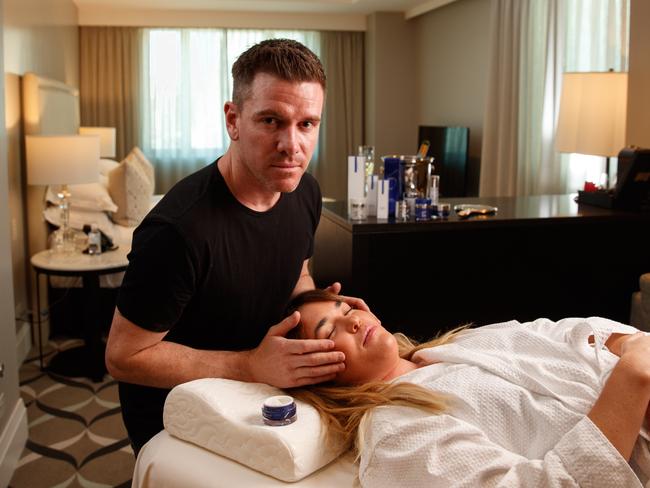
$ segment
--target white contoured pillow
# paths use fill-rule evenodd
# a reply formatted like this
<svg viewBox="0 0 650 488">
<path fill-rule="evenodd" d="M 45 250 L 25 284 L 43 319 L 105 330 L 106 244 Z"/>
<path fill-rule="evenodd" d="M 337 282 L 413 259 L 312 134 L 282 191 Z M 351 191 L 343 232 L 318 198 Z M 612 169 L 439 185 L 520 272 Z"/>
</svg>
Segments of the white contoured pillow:
<svg viewBox="0 0 650 488">
<path fill-rule="evenodd" d="M 325 443 L 325 428 L 315 408 L 297 400 L 297 420 L 292 424 L 278 427 L 268 426 L 263 423 L 261 412 L 263 401 L 270 396 L 286 394 L 282 390 L 265 384 L 240 382 L 232 380 L 210 378 L 197 380 L 177 386 L 169 394 L 165 403 L 163 419 L 165 428 L 170 434 L 281 480 L 291 482 L 302 479 L 337 458 L 344 450 L 343 444 L 334 440 Z"/>
</svg>

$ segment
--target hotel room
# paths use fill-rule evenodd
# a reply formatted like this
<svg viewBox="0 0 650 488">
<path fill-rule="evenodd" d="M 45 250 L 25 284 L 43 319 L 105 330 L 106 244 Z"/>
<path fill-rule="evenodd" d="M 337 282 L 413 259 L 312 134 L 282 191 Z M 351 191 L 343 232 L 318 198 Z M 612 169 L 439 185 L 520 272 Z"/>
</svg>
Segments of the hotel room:
<svg viewBox="0 0 650 488">
<path fill-rule="evenodd" d="M 326 286 L 339 280 L 343 293 L 364 298 L 391 331 L 400 330 L 420 340 L 467 322 L 480 326 L 515 319 L 524 322 L 542 317 L 601 316 L 650 331 L 649 156 L 637 148 L 650 148 L 650 3 L 644 0 L 2 0 L 5 129 L 2 131 L 0 193 L 7 196 L 0 207 L 0 486 L 130 486 L 135 462 L 121 419 L 116 383 L 103 372 L 103 338 L 114 304 L 132 234 L 154 196 L 165 194 L 180 179 L 217 159 L 229 146 L 221 105 L 230 98 L 231 80 L 224 76 L 241 50 L 267 37 L 292 37 L 303 42 L 321 57 L 329 81 L 319 139 L 309 170 L 322 187 L 323 213 L 316 233 L 311 268 L 317 286 Z M 94 223 L 119 247 L 105 255 L 114 257 L 90 278 L 85 273 L 57 276 L 48 263 L 31 259 L 52 244 L 53 231 L 62 222 L 54 193 L 31 174 L 27 136 L 73 135 L 81 127 L 113 127 L 111 148 L 101 151 L 100 197 L 104 199 L 93 215 L 70 211 L 70 226 Z M 424 139 L 432 139 L 433 173 L 440 175 L 440 202 L 450 202 L 452 215 L 418 223 L 416 220 L 350 219 L 347 204 L 349 155 L 356 155 L 360 145 L 373 146 L 375 174 L 382 165 L 381 156 L 416 154 Z M 206 464 L 217 466 L 190 481 L 200 484 L 224 472 L 224 486 L 279 486 L 304 477 L 304 486 L 351 486 L 355 473 L 349 459 L 327 464 L 341 453 L 333 449 L 274 472 L 260 457 L 226 444 L 216 446 L 205 431 L 190 442 L 170 445 L 162 441 L 145 453 L 134 479 L 137 486 L 157 486 L 156 480 L 173 479 L 169 486 L 193 486 L 173 469 L 156 471 L 156 456 L 163 463 L 182 455 L 196 460 L 186 468 L 201 471 Z M 558 126 L 565 89 L 569 89 L 562 72 L 625 74 L 621 106 L 607 109 L 613 114 L 598 135 L 575 141 L 591 120 L 605 117 L 587 115 L 561 135 Z M 85 355 L 93 352 L 97 374 L 90 365 L 81 375 L 40 372 L 43 359 L 47 364 L 58 352 L 83 343 Z M 452 192 L 451 158 L 431 136 L 458 129 L 464 136 L 460 179 Z M 205 398 L 200 389 L 185 391 L 171 408 L 169 430 L 183 438 L 177 427 L 184 415 L 195 418 L 203 404 L 185 411 L 187 398 Z M 145 160 L 140 167 L 151 172 L 142 187 L 127 189 L 127 170 L 116 180 L 121 163 Z M 465 218 L 456 214 L 455 204 L 493 213 Z M 209 418 L 228 429 L 230 403 Z M 266 452 L 302 439 L 267 438 Z M 193 63 L 181 54 L 201 52 L 216 63 Z M 273 395 L 276 390 L 243 390 L 232 397 Z M 589 149 L 590 142 L 611 139 L 615 149 Z M 166 105 L 165 90 L 178 90 L 178 105 Z M 599 89 L 595 98 L 601 106 L 614 89 Z M 587 193 L 601 194 L 609 200 L 591 205 Z M 57 147 L 47 146 L 43 158 L 55 161 Z M 86 289 L 95 289 L 90 316 Z M 233 442 L 243 443 L 241 430 L 231 431 Z M 82 323 L 97 323 L 90 338 Z M 301 403 L 305 420 L 319 424 Z M 629 180 L 644 187 L 640 192 L 623 184 Z M 579 194 L 590 182 L 601 189 Z M 236 451 L 228 459 L 213 453 Z M 632 208 L 611 208 L 613 201 Z M 637 147 L 616 158 L 624 147 Z"/>
</svg>

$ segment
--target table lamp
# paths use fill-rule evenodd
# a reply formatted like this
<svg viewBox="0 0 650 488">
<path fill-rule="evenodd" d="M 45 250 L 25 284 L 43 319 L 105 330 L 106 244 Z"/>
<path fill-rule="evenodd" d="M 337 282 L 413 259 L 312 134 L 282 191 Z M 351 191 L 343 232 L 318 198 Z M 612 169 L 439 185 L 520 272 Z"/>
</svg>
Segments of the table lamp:
<svg viewBox="0 0 650 488">
<path fill-rule="evenodd" d="M 560 152 L 602 156 L 606 158 L 606 175 L 604 187 L 601 191 L 609 197 L 610 178 L 609 158 L 617 155 L 625 145 L 627 94 L 627 73 L 609 71 L 603 72 L 564 73 L 557 130 L 555 142 L 556 150 Z M 578 194 L 580 202 L 582 194 Z M 591 203 L 584 201 L 580 203 Z"/>
<path fill-rule="evenodd" d="M 73 232 L 69 226 L 69 201 L 70 193 L 67 185 L 93 182 L 99 179 L 100 142 L 98 136 L 66 135 L 54 136 L 26 136 L 27 182 L 32 185 L 59 185 L 58 197 L 62 224 L 53 237 L 53 241 L 60 244 L 54 248 L 65 250 L 74 248 Z"/>
<path fill-rule="evenodd" d="M 79 135 L 88 135 L 99 136 L 100 140 L 100 158 L 115 158 L 116 152 L 116 129 L 113 127 L 79 127 Z"/>
</svg>

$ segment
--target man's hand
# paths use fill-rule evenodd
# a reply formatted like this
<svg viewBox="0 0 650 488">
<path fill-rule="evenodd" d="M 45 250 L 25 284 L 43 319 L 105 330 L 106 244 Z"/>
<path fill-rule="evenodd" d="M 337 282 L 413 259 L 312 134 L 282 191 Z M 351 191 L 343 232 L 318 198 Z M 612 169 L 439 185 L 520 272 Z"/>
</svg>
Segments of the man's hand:
<svg viewBox="0 0 650 488">
<path fill-rule="evenodd" d="M 332 350 L 334 342 L 328 339 L 286 339 L 286 334 L 300 322 L 300 313 L 296 311 L 281 322 L 271 327 L 257 348 L 250 351 L 249 362 L 251 381 L 265 383 L 282 388 L 288 388 L 318 383 L 333 380 L 337 373 L 345 369 L 344 361 L 345 357 L 342 352 Z"/>
<path fill-rule="evenodd" d="M 349 305 L 355 309 L 363 310 L 372 314 L 379 323 L 381 322 L 371 311 L 368 306 L 363 299 L 355 297 L 344 296 L 340 295 L 341 300 Z M 325 290 L 338 295 L 341 289 L 341 284 L 338 282 L 334 282 L 334 283 L 325 289 Z"/>
</svg>

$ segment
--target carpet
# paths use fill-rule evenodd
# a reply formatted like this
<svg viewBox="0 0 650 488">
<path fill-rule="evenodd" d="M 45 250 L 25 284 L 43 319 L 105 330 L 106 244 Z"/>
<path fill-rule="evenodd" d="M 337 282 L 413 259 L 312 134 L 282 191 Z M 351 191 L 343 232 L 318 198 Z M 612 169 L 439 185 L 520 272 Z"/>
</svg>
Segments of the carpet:
<svg viewBox="0 0 650 488">
<path fill-rule="evenodd" d="M 29 433 L 28 440 L 8 488 L 93 488 L 126 487 L 130 486 L 135 461 L 122 420 L 116 381 L 106 374 L 102 382 L 94 383 L 88 378 L 68 378 L 40 370 L 38 354 L 31 353 L 20 369 L 20 392 L 27 409 Z M 81 340 L 50 340 L 45 349 L 46 363 L 56 352 L 80 345 Z"/>
</svg>

